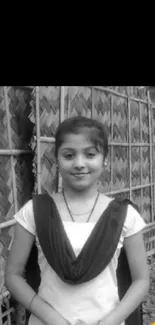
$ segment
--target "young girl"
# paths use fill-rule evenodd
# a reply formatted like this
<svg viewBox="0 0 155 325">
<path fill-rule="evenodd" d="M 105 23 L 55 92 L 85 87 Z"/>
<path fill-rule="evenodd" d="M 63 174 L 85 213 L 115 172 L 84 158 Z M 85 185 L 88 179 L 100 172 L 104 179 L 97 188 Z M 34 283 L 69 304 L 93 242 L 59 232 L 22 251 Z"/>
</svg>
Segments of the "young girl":
<svg viewBox="0 0 155 325">
<path fill-rule="evenodd" d="M 74 117 L 66 120 L 60 124 L 56 133 L 55 152 L 57 164 L 63 180 L 63 191 L 59 193 L 53 193 L 51 197 L 47 195 L 37 195 L 25 204 L 15 216 L 17 221 L 14 239 L 6 269 L 6 285 L 13 296 L 31 312 L 29 325 L 75 325 L 79 324 L 98 325 L 124 325 L 127 318 L 140 304 L 148 290 L 148 271 L 145 252 L 141 230 L 145 227 L 145 223 L 130 201 L 118 201 L 103 194 L 98 191 L 98 181 L 107 163 L 108 145 L 106 133 L 102 124 L 94 120 L 83 117 Z M 27 284 L 23 277 L 24 269 L 30 253 L 34 240 L 36 241 L 41 278 L 38 294 Z M 117 278 L 116 274 L 120 252 L 124 246 L 132 278 L 132 283 L 121 301 L 119 299 Z"/>
</svg>

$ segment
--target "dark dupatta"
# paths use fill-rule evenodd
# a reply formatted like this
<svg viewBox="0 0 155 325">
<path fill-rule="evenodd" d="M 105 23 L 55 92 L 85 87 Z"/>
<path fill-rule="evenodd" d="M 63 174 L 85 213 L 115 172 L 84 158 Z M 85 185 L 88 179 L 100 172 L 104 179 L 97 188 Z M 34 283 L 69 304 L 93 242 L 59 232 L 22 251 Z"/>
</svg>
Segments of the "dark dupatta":
<svg viewBox="0 0 155 325">
<path fill-rule="evenodd" d="M 33 202 L 34 216 L 36 225 L 36 229 L 40 244 L 47 260 L 50 265 L 64 282 L 75 285 L 91 280 L 101 273 L 109 264 L 114 254 L 119 241 L 123 225 L 125 220 L 128 204 L 132 204 L 132 202 L 128 200 L 112 200 L 97 222 L 95 226 L 83 247 L 79 255 L 76 257 L 73 249 L 65 231 L 63 224 L 54 201 L 48 194 L 41 194 L 33 196 Z M 117 271 L 118 287 L 119 295 L 121 300 L 131 283 L 131 279 L 130 272 L 125 253 L 122 249 L 119 259 L 119 262 Z M 126 320 L 125 325 L 140 325 L 139 318 L 139 308 Z"/>
</svg>

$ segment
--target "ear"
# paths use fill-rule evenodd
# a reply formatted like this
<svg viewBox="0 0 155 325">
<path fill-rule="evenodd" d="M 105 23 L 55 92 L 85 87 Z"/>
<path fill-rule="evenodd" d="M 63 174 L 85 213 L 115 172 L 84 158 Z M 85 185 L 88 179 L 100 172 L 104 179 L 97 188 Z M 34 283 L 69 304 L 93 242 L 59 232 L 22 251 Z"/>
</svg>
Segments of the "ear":
<svg viewBox="0 0 155 325">
<path fill-rule="evenodd" d="M 103 167 L 106 167 L 108 163 L 108 157 L 106 157 L 105 159 L 104 157 L 103 163 Z"/>
</svg>

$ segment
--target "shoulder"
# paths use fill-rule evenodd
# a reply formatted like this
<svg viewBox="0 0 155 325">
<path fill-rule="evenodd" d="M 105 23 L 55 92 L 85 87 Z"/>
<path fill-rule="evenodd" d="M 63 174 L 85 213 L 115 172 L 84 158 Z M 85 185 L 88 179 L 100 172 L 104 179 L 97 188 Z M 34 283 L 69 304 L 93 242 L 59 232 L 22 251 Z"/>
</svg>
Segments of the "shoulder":
<svg viewBox="0 0 155 325">
<path fill-rule="evenodd" d="M 115 199 L 112 197 L 108 197 L 110 196 L 105 195 L 102 193 L 100 193 L 100 200 L 101 204 L 107 205 L 113 200 Z"/>
<path fill-rule="evenodd" d="M 51 194 L 51 198 L 57 203 L 58 203 L 62 202 L 62 193 L 61 192 L 57 193 L 54 192 Z"/>
<path fill-rule="evenodd" d="M 62 211 L 60 210 L 64 211 L 64 200 L 61 192 L 59 193 L 52 193 L 51 197 L 58 209 L 58 210 Z"/>
<path fill-rule="evenodd" d="M 17 216 L 22 214 L 24 216 L 31 215 L 33 212 L 33 206 L 32 199 L 31 199 L 26 203 L 24 204 L 22 208 L 20 208 L 20 210 L 16 213 L 14 217 L 17 218 Z"/>
<path fill-rule="evenodd" d="M 142 217 L 136 209 L 130 204 L 128 204 L 127 211 L 126 219 L 125 220 L 123 229 L 124 231 L 124 237 L 128 237 L 132 235 L 137 233 L 145 228 L 146 224 Z"/>
<path fill-rule="evenodd" d="M 32 199 L 25 204 L 24 205 L 14 216 L 14 217 L 18 223 L 24 227 L 24 228 L 30 232 L 35 235 L 35 226 L 33 210 L 33 204 Z"/>
</svg>

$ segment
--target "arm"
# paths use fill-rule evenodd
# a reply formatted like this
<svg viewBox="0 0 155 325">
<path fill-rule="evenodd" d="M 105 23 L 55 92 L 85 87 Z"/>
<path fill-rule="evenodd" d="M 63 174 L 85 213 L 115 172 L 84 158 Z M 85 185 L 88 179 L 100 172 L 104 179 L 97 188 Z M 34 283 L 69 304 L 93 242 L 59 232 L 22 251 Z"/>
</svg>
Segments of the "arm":
<svg viewBox="0 0 155 325">
<path fill-rule="evenodd" d="M 6 267 L 5 278 L 5 282 L 8 289 L 15 298 L 18 301 L 27 309 L 42 321 L 45 325 L 66 325 L 67 321 L 62 318 L 54 309 L 45 302 L 37 295 L 35 297 L 32 302 L 30 309 L 29 308 L 30 303 L 35 294 L 34 290 L 27 284 L 23 277 L 24 269 L 30 253 L 34 240 L 34 236 L 20 225 L 17 222 L 16 226 L 13 244 L 9 255 Z"/>
<path fill-rule="evenodd" d="M 120 325 L 140 304 L 143 300 L 148 291 L 149 285 L 149 275 L 144 244 L 141 231 L 129 237 L 125 238 L 124 243 L 124 247 L 126 252 L 129 265 L 132 278 L 132 283 L 130 287 L 123 298 L 115 309 L 106 317 L 100 322 L 104 325 Z"/>
</svg>

